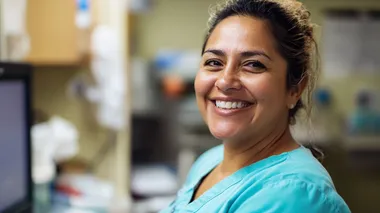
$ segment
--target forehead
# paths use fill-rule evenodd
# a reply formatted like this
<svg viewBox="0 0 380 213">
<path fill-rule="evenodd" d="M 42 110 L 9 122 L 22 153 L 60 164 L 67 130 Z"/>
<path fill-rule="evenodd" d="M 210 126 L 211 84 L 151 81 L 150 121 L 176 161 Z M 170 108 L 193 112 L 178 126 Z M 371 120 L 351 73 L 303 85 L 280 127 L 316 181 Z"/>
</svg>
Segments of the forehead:
<svg viewBox="0 0 380 213">
<path fill-rule="evenodd" d="M 235 51 L 260 50 L 264 51 L 271 55 L 276 55 L 277 53 L 275 46 L 275 40 L 269 26 L 268 22 L 264 20 L 257 18 L 245 16 L 232 16 L 223 20 L 219 23 L 211 34 L 206 45 L 206 49 L 210 48 L 221 49 L 227 52 Z"/>
</svg>

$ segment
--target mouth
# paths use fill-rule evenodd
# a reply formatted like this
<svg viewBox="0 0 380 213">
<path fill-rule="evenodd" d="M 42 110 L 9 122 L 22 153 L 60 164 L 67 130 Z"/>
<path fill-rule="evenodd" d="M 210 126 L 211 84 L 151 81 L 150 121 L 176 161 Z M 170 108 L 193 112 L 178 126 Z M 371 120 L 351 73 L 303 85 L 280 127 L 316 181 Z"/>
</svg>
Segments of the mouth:
<svg viewBox="0 0 380 213">
<path fill-rule="evenodd" d="M 245 101 L 233 101 L 215 100 L 211 100 L 217 108 L 225 110 L 235 110 L 244 109 L 249 107 L 255 104 Z"/>
</svg>

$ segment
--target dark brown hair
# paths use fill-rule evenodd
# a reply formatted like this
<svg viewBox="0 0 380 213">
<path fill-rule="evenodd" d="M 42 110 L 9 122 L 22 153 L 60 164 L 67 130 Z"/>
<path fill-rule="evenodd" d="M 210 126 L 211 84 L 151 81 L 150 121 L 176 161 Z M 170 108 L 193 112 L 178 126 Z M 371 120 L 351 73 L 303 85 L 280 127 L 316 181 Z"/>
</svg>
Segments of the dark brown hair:
<svg viewBox="0 0 380 213">
<path fill-rule="evenodd" d="M 314 26 L 310 20 L 310 12 L 305 8 L 303 4 L 295 0 L 229 0 L 224 3 L 218 5 L 212 9 L 210 18 L 208 22 L 208 29 L 202 49 L 202 54 L 205 50 L 206 45 L 211 34 L 217 25 L 223 20 L 232 16 L 247 16 L 261 19 L 267 21 L 276 41 L 278 51 L 287 62 L 287 81 L 286 83 L 287 89 L 293 89 L 304 80 L 307 86 L 305 89 L 306 95 L 305 99 L 299 99 L 294 108 L 289 110 L 289 125 L 295 124 L 295 118 L 297 113 L 301 108 L 305 108 L 308 119 L 310 119 L 311 111 L 312 93 L 317 82 L 319 58 L 317 45 L 313 34 Z M 313 154 L 318 158 L 322 156 L 321 152 L 316 149 L 312 149 Z"/>
</svg>

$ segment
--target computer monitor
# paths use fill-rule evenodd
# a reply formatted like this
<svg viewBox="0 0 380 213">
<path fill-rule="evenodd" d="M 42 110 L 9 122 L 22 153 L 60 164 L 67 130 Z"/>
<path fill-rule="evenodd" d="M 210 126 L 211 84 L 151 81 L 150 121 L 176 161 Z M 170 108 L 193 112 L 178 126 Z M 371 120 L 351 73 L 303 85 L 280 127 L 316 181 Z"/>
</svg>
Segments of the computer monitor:
<svg viewBox="0 0 380 213">
<path fill-rule="evenodd" d="M 31 119 L 30 83 L 32 67 L 26 64 L 6 63 L 0 63 L 0 213 L 17 213 L 32 212 L 32 189 L 31 166 L 31 141 L 30 137 Z"/>
</svg>

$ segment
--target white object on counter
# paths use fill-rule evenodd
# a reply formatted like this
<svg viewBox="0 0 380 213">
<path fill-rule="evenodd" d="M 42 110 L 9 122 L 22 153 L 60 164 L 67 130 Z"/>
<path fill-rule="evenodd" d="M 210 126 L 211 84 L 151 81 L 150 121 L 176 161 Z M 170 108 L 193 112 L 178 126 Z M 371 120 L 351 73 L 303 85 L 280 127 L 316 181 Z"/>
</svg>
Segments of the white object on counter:
<svg viewBox="0 0 380 213">
<path fill-rule="evenodd" d="M 74 125 L 62 118 L 54 116 L 47 122 L 39 124 L 33 126 L 31 132 L 32 139 L 33 173 L 32 172 L 33 180 L 36 184 L 47 183 L 53 179 L 55 175 L 55 162 L 59 162 L 70 158 L 76 155 L 78 151 L 78 132 Z"/>
<path fill-rule="evenodd" d="M 112 204 L 114 196 L 114 187 L 111 183 L 102 180 L 92 175 L 88 174 L 62 174 L 57 178 L 55 186 L 72 189 L 80 194 L 73 196 L 64 192 L 62 192 L 58 189 L 53 200 L 57 203 L 64 201 L 69 202 L 66 204 L 75 208 L 88 209 L 108 209 Z"/>
<path fill-rule="evenodd" d="M 160 195 L 175 195 L 178 189 L 178 183 L 176 175 L 172 172 L 167 167 L 158 165 L 148 165 L 144 166 L 138 166 L 132 170 L 131 187 L 131 191 L 139 195 L 143 195 L 149 197 Z"/>
</svg>

